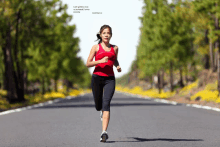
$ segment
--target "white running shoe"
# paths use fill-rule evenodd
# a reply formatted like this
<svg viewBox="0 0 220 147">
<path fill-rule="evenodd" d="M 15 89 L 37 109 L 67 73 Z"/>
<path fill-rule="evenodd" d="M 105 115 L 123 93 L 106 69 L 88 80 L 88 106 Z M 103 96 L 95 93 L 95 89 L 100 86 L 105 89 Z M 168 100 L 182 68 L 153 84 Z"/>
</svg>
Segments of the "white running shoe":
<svg viewBox="0 0 220 147">
<path fill-rule="evenodd" d="M 109 138 L 107 132 L 105 131 L 103 131 L 101 135 L 100 142 L 107 142 L 105 141 Z"/>
<path fill-rule="evenodd" d="M 100 118 L 102 122 L 102 118 L 103 114 L 101 109 L 100 114 Z"/>
</svg>

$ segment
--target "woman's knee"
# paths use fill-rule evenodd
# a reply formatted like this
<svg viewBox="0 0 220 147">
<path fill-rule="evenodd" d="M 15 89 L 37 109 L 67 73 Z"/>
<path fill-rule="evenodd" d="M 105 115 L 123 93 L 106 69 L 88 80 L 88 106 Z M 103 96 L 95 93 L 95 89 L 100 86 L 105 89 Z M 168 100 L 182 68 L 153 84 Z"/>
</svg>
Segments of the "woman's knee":
<svg viewBox="0 0 220 147">
<path fill-rule="evenodd" d="M 110 111 L 110 104 L 104 104 L 103 107 L 103 109 L 101 110 L 106 111 Z"/>
<path fill-rule="evenodd" d="M 97 112 L 98 111 L 102 110 L 102 107 L 96 107 Z"/>
</svg>

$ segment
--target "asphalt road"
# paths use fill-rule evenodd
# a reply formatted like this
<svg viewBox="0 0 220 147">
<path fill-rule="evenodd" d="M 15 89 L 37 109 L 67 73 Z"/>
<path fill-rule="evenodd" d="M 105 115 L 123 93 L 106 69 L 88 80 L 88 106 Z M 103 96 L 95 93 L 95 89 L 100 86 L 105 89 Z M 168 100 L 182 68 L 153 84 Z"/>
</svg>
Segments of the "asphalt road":
<svg viewBox="0 0 220 147">
<path fill-rule="evenodd" d="M 102 126 L 99 116 L 100 113 L 95 109 L 92 92 L 72 99 L 64 99 L 56 103 L 50 104 L 36 108 L 8 114 L 0 116 L 0 147 L 100 147 L 98 146 L 106 147 L 110 146 L 117 147 L 220 147 L 220 112 L 209 110 L 187 107 L 184 105 L 177 105 L 167 104 L 125 95 L 121 93 L 115 92 L 114 96 L 111 103 L 111 114 L 110 123 L 107 131 L 109 135 L 109 140 L 105 143 L 99 142 Z"/>
</svg>

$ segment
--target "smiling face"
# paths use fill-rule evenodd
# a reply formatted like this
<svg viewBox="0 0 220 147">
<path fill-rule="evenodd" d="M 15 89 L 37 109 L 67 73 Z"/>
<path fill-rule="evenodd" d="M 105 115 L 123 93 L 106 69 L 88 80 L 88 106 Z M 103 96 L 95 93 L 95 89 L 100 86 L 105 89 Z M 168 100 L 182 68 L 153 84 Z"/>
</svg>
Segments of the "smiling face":
<svg viewBox="0 0 220 147">
<path fill-rule="evenodd" d="M 103 42 L 109 42 L 112 36 L 111 37 L 111 32 L 109 28 L 106 28 L 101 32 L 100 37 L 101 37 Z"/>
</svg>

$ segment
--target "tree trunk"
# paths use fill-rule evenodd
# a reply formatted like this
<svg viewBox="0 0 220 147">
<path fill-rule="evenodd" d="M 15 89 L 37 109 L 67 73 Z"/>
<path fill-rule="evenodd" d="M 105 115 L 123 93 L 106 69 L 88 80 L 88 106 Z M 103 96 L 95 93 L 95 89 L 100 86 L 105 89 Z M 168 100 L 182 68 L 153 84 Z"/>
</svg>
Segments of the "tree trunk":
<svg viewBox="0 0 220 147">
<path fill-rule="evenodd" d="M 7 76 L 7 71 L 6 70 L 7 66 L 6 68 L 7 64 L 7 60 L 6 47 L 6 43 L 3 43 L 3 41 L 0 45 L 2 45 L 3 54 L 4 66 L 5 69 L 3 75 L 3 89 L 5 90 L 9 89 L 6 87 L 8 87 L 8 83 L 6 78 Z M 6 28 L 2 27 L 1 26 L 1 30 L 2 40 L 6 40 L 6 36 L 7 34 L 6 35 L 7 32 L 3 30 Z M 3 15 L 5 11 L 5 7 L 3 7 L 1 15 Z M 5 3 L 4 0 L 1 2 Z"/>
<path fill-rule="evenodd" d="M 54 89 L 56 93 L 57 91 L 57 80 L 54 80 Z"/>
<path fill-rule="evenodd" d="M 136 65 L 135 77 L 136 75 L 135 79 L 136 77 L 136 85 L 140 84 L 139 83 L 138 78 L 138 70 Z"/>
<path fill-rule="evenodd" d="M 66 85 L 70 88 L 73 88 L 73 83 L 72 82 L 68 80 L 68 85 Z"/>
<path fill-rule="evenodd" d="M 215 63 L 214 72 L 218 71 L 217 70 L 217 66 L 218 62 L 217 63 L 218 59 L 218 51 L 216 51 L 215 54 Z M 217 48 L 217 45 L 215 41 L 215 48 Z"/>
<path fill-rule="evenodd" d="M 204 56 L 205 60 L 204 68 L 206 69 L 209 69 L 210 65 L 209 64 L 209 55 L 207 54 L 205 54 L 205 58 Z M 208 35 L 209 31 L 207 28 L 205 31 L 205 43 L 208 44 L 209 44 L 209 40 Z"/>
<path fill-rule="evenodd" d="M 68 89 L 73 88 L 73 83 L 72 82 L 68 80 L 67 83 L 68 93 L 69 91 L 70 90 Z"/>
<path fill-rule="evenodd" d="M 42 95 L 46 94 L 45 93 L 45 81 L 43 76 L 42 78 Z"/>
<path fill-rule="evenodd" d="M 205 69 L 209 69 L 210 68 L 209 63 L 209 55 L 207 54 L 205 54 L 204 59 L 205 62 L 204 67 Z"/>
<path fill-rule="evenodd" d="M 4 78 L 5 80 L 4 75 L 4 69 L 2 68 L 1 74 L 2 72 L 2 77 L 1 90 L 3 90 L 4 82 Z"/>
<path fill-rule="evenodd" d="M 8 84 L 6 76 L 7 78 L 7 70 L 8 66 L 7 65 L 7 61 L 6 48 L 6 44 L 2 46 L 4 47 L 1 49 L 3 49 L 4 61 L 4 65 L 5 69 L 4 72 L 3 85 L 3 89 L 6 90 L 8 89 Z"/>
<path fill-rule="evenodd" d="M 8 25 L 6 31 L 6 46 L 5 50 L 6 54 L 6 66 L 5 64 L 6 71 L 5 69 L 6 75 L 5 73 L 6 82 L 8 83 L 7 86 L 7 99 L 9 103 L 13 103 L 17 101 L 18 97 L 17 92 L 16 94 L 16 89 L 15 85 L 13 69 L 13 60 L 11 54 L 11 25 L 9 21 L 10 20 L 5 20 L 8 21 Z"/>
<path fill-rule="evenodd" d="M 219 44 L 220 46 L 219 41 L 219 34 L 216 42 L 216 46 L 218 50 L 217 62 L 217 66 L 218 80 L 218 90 L 220 94 L 220 68 L 219 70 L 220 62 L 220 49 Z M 215 28 L 218 32 L 219 28 L 219 22 L 217 14 L 216 13 L 215 22 Z M 216 1 L 216 9 L 218 7 L 218 3 Z"/>
<path fill-rule="evenodd" d="M 186 64 L 185 69 L 186 74 L 185 77 L 186 85 L 188 85 L 188 68 Z"/>
<path fill-rule="evenodd" d="M 209 39 L 209 43 L 210 55 L 210 63 L 212 71 L 214 72 L 214 66 L 213 53 L 213 46 L 212 41 L 213 40 Z"/>
<path fill-rule="evenodd" d="M 34 88 L 35 83 L 33 82 L 31 82 L 31 90 L 32 96 L 35 96 L 35 86 Z"/>
<path fill-rule="evenodd" d="M 27 70 L 24 70 L 23 76 L 24 82 L 23 86 L 25 87 L 23 88 L 24 90 L 24 94 L 27 94 Z"/>
<path fill-rule="evenodd" d="M 69 89 L 72 88 L 73 88 L 73 83 L 67 79 L 65 79 L 64 82 L 66 84 L 63 84 L 67 86 L 67 92 L 69 92 Z"/>
<path fill-rule="evenodd" d="M 47 91 L 51 92 L 49 91 L 51 91 L 50 87 L 51 83 L 50 84 L 50 79 L 47 75 L 47 84 L 48 82 L 47 86 L 48 84 Z"/>
<path fill-rule="evenodd" d="M 171 60 L 170 63 L 170 88 L 172 93 L 174 91 L 173 82 L 173 64 Z"/>
<path fill-rule="evenodd" d="M 158 71 L 157 75 L 158 79 L 157 86 L 159 90 L 159 95 L 161 92 L 161 84 L 160 71 Z"/>
<path fill-rule="evenodd" d="M 160 78 L 160 86 L 162 90 L 164 87 L 164 69 L 162 69 L 161 72 L 162 72 Z"/>
<path fill-rule="evenodd" d="M 21 9 L 20 8 L 17 14 L 16 27 L 15 42 L 14 53 L 14 57 L 16 65 L 17 70 L 14 71 L 15 82 L 17 91 L 18 99 L 18 101 L 23 101 L 24 99 L 24 94 L 23 77 L 22 79 L 23 75 L 23 71 L 20 70 L 20 67 L 17 55 L 18 55 L 18 41 L 19 31 L 18 27 L 19 25 L 20 13 Z"/>
<path fill-rule="evenodd" d="M 184 86 L 183 81 L 182 71 L 182 67 L 179 68 L 180 74 L 180 83 L 179 83 L 181 88 L 185 87 Z"/>
</svg>

